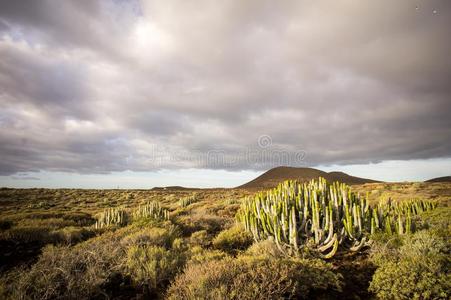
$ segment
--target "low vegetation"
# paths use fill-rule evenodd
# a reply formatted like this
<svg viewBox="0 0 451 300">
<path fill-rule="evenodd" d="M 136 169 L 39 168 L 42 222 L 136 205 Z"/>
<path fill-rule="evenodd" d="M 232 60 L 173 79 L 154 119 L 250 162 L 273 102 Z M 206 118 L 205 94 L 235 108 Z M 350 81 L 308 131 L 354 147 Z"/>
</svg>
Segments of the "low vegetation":
<svg viewBox="0 0 451 300">
<path fill-rule="evenodd" d="M 303 184 L 287 181 L 275 190 L 252 194 L 245 190 L 93 190 L 0 189 L 0 299 L 290 299 L 449 299 L 450 259 L 451 210 L 448 205 L 451 194 L 451 184 L 393 184 L 386 188 L 379 183 L 348 187 L 339 183 L 331 184 L 321 180 Z M 427 192 L 411 194 L 419 189 Z M 371 186 L 378 192 L 373 194 Z"/>
<path fill-rule="evenodd" d="M 292 259 L 273 259 L 266 257 L 241 256 L 237 258 L 226 258 L 218 260 L 213 260 L 200 264 L 189 264 L 184 272 L 177 277 L 169 289 L 167 299 L 269 299 L 279 299 L 288 298 L 309 299 L 312 295 L 335 289 L 339 291 L 341 287 L 340 280 L 341 276 L 334 273 L 331 266 L 321 261 Z"/>
<path fill-rule="evenodd" d="M 390 241 L 384 242 L 380 245 L 376 245 L 370 258 L 378 266 L 370 286 L 370 291 L 372 291 L 381 299 L 449 299 L 451 296 L 451 280 L 449 248 L 444 240 L 435 234 L 429 231 L 423 230 L 402 239 L 396 242 Z"/>
</svg>

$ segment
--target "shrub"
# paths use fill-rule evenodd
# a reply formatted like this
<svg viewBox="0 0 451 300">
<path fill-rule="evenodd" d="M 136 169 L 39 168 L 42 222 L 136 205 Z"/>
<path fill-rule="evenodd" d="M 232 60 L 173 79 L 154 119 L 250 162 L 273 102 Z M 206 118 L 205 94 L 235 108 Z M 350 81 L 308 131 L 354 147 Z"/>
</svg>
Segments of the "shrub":
<svg viewBox="0 0 451 300">
<path fill-rule="evenodd" d="M 340 290 L 340 276 L 333 273 L 330 266 L 321 261 L 285 259 L 278 259 L 241 257 L 236 259 L 228 258 L 219 261 L 214 260 L 201 264 L 191 264 L 185 269 L 184 273 L 178 276 L 168 290 L 168 299 L 249 299 L 308 298 L 311 292 L 316 290 L 335 289 Z"/>
<path fill-rule="evenodd" d="M 230 256 L 228 254 L 222 251 L 218 250 L 211 250 L 203 249 L 203 248 L 199 246 L 195 246 L 191 248 L 190 249 L 190 258 L 189 263 L 195 264 L 199 263 L 203 263 L 214 260 L 220 260 Z"/>
<path fill-rule="evenodd" d="M 49 208 L 54 206 L 54 204 L 52 204 L 47 201 L 41 201 L 38 203 L 32 203 L 28 205 L 28 208 L 37 209 L 49 209 Z"/>
<path fill-rule="evenodd" d="M 0 240 L 9 240 L 19 242 L 39 242 L 44 244 L 49 243 L 54 241 L 53 236 L 49 232 L 47 228 L 38 227 L 34 226 L 26 226 L 22 227 L 15 227 L 8 229 L 10 230 L 5 231 L 0 234 Z"/>
<path fill-rule="evenodd" d="M 32 227 L 30 226 L 51 229 L 59 229 L 68 226 L 76 226 L 77 224 L 76 222 L 72 220 L 68 220 L 61 218 L 46 218 L 42 219 L 24 219 L 17 222 L 17 227 Z"/>
<path fill-rule="evenodd" d="M 159 227 L 153 227 L 151 228 L 145 227 L 140 230 L 129 235 L 123 239 L 123 244 L 127 246 L 150 246 L 150 245 L 163 247 L 167 249 L 171 248 L 174 240 L 180 237 L 180 233 L 179 228 L 173 225 L 169 225 L 165 228 Z"/>
<path fill-rule="evenodd" d="M 420 231 L 413 235 L 404 239 L 401 247 L 397 249 L 392 247 L 392 255 L 384 257 L 379 255 L 371 258 L 379 266 L 374 275 L 369 290 L 376 293 L 379 299 L 449 299 L 449 292 L 451 289 L 451 275 L 449 272 L 449 265 L 450 261 L 444 241 L 436 235 L 428 231 Z"/>
<path fill-rule="evenodd" d="M 152 290 L 157 290 L 167 285 L 170 281 L 184 264 L 185 258 L 182 254 L 177 251 L 171 251 L 159 246 L 147 246 L 143 247 L 137 246 L 132 246 L 128 251 L 127 267 L 134 281 L 141 285 L 147 284 Z"/>
<path fill-rule="evenodd" d="M 94 232 L 85 228 L 81 228 L 77 227 L 69 226 L 53 232 L 51 233 L 55 240 L 69 245 L 78 243 L 94 236 L 95 234 Z"/>
<path fill-rule="evenodd" d="M 418 216 L 417 221 L 418 227 L 431 230 L 432 231 L 441 237 L 446 238 L 451 236 L 451 207 L 438 207 L 437 209 L 430 211 L 425 212 Z"/>
<path fill-rule="evenodd" d="M 240 225 L 236 225 L 219 233 L 217 237 L 213 241 L 213 245 L 216 249 L 220 249 L 227 252 L 232 253 L 236 253 L 237 250 L 244 250 L 248 248 L 252 244 L 253 240 L 252 235 L 244 230 L 244 228 Z"/>
<path fill-rule="evenodd" d="M 263 241 L 257 242 L 250 246 L 245 253 L 246 255 L 259 256 L 264 256 L 277 258 L 284 257 L 284 253 L 280 251 L 280 250 L 272 239 L 268 239 Z"/>
<path fill-rule="evenodd" d="M 36 242 L 42 244 L 42 245 L 51 243 L 54 244 L 62 243 L 67 244 L 74 244 L 94 236 L 94 232 L 88 229 L 78 227 L 70 226 L 59 229 L 53 230 L 46 227 L 34 226 L 21 226 L 19 227 L 14 227 L 6 231 L 0 233 L 0 240 L 8 240 L 16 242 L 23 242 L 27 243 L 32 242 Z"/>
<path fill-rule="evenodd" d="M 73 212 L 66 214 L 62 217 L 67 220 L 71 220 L 75 222 L 79 226 L 89 226 L 95 224 L 95 220 L 90 214 L 81 212 Z"/>
<path fill-rule="evenodd" d="M 108 233 L 72 247 L 64 246 L 49 246 L 45 247 L 38 261 L 28 269 L 17 270 L 8 278 L 9 282 L 6 286 L 5 297 L 16 299 L 85 299 L 107 294 L 102 287 L 114 273 L 121 271 L 126 252 L 120 241 L 124 235 L 129 234 L 129 229 L 123 228 L 127 230 Z"/>
<path fill-rule="evenodd" d="M 13 222 L 9 220 L 0 220 L 0 230 L 5 230 L 9 229 L 13 226 Z"/>
<path fill-rule="evenodd" d="M 205 230 L 201 230 L 193 233 L 190 238 L 190 244 L 193 245 L 197 245 L 203 247 L 208 247 L 211 243 L 211 238 L 207 231 Z"/>
<path fill-rule="evenodd" d="M 185 233 L 188 234 L 201 230 L 206 230 L 210 234 L 216 234 L 223 229 L 228 221 L 227 219 L 219 217 L 215 215 L 199 213 L 194 213 L 196 214 L 184 215 L 178 218 L 178 222 L 183 228 Z"/>
</svg>

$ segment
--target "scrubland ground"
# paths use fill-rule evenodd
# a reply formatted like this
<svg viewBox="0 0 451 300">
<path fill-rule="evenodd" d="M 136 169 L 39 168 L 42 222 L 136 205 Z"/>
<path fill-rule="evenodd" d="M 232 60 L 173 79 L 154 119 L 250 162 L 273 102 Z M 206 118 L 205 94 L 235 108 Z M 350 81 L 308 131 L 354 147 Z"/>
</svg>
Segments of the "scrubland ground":
<svg viewBox="0 0 451 300">
<path fill-rule="evenodd" d="M 0 189 L 0 298 L 21 299 L 164 299 L 278 299 L 283 298 L 306 299 L 448 299 L 450 295 L 450 277 L 451 183 L 378 183 L 353 186 L 353 191 L 368 195 L 371 205 L 388 198 L 398 201 L 417 199 L 433 200 L 439 203 L 439 207 L 417 217 L 417 233 L 401 236 L 374 235 L 372 245 L 357 254 L 339 253 L 332 259 L 323 260 L 310 253 L 297 257 L 287 257 L 279 252 L 271 240 L 255 243 L 251 237 L 234 219 L 243 199 L 255 191 L 232 189 L 178 190 L 104 190 L 48 189 Z M 94 226 L 101 213 L 110 208 L 119 208 L 129 212 L 150 201 L 156 201 L 169 211 L 169 219 L 133 219 L 116 226 Z"/>
</svg>

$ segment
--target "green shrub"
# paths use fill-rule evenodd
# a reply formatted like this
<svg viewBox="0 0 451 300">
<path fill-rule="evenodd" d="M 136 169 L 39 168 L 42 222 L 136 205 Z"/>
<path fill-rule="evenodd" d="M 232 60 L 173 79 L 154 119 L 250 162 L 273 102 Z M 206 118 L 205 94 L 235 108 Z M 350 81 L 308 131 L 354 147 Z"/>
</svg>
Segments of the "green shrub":
<svg viewBox="0 0 451 300">
<path fill-rule="evenodd" d="M 81 212 L 72 212 L 64 215 L 63 218 L 66 220 L 71 220 L 75 222 L 79 226 L 89 226 L 95 224 L 95 220 L 96 221 L 90 214 Z"/>
<path fill-rule="evenodd" d="M 180 232 L 177 226 L 171 225 L 167 225 L 167 227 L 150 227 L 152 228 L 145 227 L 136 232 L 129 235 L 123 239 L 123 244 L 127 246 L 158 246 L 163 247 L 167 249 L 171 248 L 174 240 L 180 237 Z"/>
<path fill-rule="evenodd" d="M 213 241 L 214 248 L 219 249 L 225 251 L 229 253 L 235 253 L 239 250 L 244 250 L 248 248 L 252 244 L 253 240 L 252 235 L 244 230 L 244 228 L 240 225 L 236 225 L 232 227 L 223 231 L 218 234 Z"/>
<path fill-rule="evenodd" d="M 32 203 L 28 205 L 28 208 L 37 209 L 48 209 L 54 206 L 54 204 L 52 204 L 47 201 L 41 201 L 37 203 Z"/>
<path fill-rule="evenodd" d="M 127 267 L 135 282 L 141 285 L 147 284 L 152 290 L 157 290 L 167 285 L 183 265 L 185 261 L 185 256 L 177 251 L 171 251 L 159 246 L 147 246 L 143 247 L 137 246 L 133 246 L 128 250 Z"/>
<path fill-rule="evenodd" d="M 203 248 L 199 246 L 195 246 L 191 248 L 190 249 L 190 256 L 189 263 L 195 264 L 199 263 L 203 263 L 214 260 L 220 260 L 230 256 L 228 254 L 222 251 L 218 250 L 208 250 Z"/>
<path fill-rule="evenodd" d="M 215 215 L 209 214 L 205 214 L 195 213 L 197 214 L 184 215 L 179 217 L 177 221 L 182 227 L 185 233 L 188 234 L 192 233 L 196 231 L 205 230 L 210 234 L 216 234 L 223 229 L 228 222 L 228 220 Z"/>
<path fill-rule="evenodd" d="M 425 212 L 420 215 L 417 218 L 418 227 L 432 231 L 441 237 L 446 238 L 451 236 L 451 207 L 439 207 L 434 210 Z"/>
<path fill-rule="evenodd" d="M 372 260 L 379 266 L 374 275 L 369 290 L 375 293 L 379 299 L 449 299 L 451 287 L 451 275 L 449 272 L 450 260 L 445 242 L 438 236 L 428 231 L 421 231 L 404 239 L 401 247 L 389 247 L 391 252 L 386 255 L 372 255 Z"/>
<path fill-rule="evenodd" d="M 8 240 L 18 242 L 37 242 L 43 245 L 46 244 L 57 244 L 61 243 L 66 244 L 74 244 L 94 236 L 94 232 L 88 229 L 71 226 L 53 230 L 47 227 L 35 226 L 22 226 L 10 228 L 10 229 L 0 233 L 0 240 Z"/>
<path fill-rule="evenodd" d="M 211 243 L 211 238 L 207 231 L 205 230 L 201 230 L 193 233 L 190 238 L 190 244 L 193 245 L 197 245 L 203 247 L 208 247 Z"/>
<path fill-rule="evenodd" d="M 55 239 L 59 242 L 71 245 L 78 243 L 94 236 L 96 236 L 94 232 L 88 229 L 84 228 L 69 226 L 50 233 Z"/>
<path fill-rule="evenodd" d="M 44 228 L 37 226 L 25 226 L 23 227 L 14 227 L 1 233 L 0 236 L 0 240 L 9 240 L 17 242 L 39 242 L 44 244 L 54 242 L 53 235 L 49 232 L 48 228 Z"/>
<path fill-rule="evenodd" d="M 227 258 L 219 261 L 213 260 L 200 264 L 190 264 L 175 280 L 169 289 L 167 295 L 168 299 L 288 299 L 292 298 L 303 299 L 308 299 L 312 292 L 319 290 L 333 289 L 340 290 L 340 276 L 333 273 L 330 266 L 321 261 L 300 260 L 242 257 L 237 259 Z"/>
</svg>

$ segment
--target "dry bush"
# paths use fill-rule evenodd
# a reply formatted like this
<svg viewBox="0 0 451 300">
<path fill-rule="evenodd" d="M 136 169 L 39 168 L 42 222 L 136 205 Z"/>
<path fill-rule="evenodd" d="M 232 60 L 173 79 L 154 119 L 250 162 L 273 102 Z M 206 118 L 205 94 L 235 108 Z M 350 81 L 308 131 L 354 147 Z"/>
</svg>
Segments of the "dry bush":
<svg viewBox="0 0 451 300">
<path fill-rule="evenodd" d="M 20 227 L 38 227 L 50 229 L 58 229 L 69 226 L 77 226 L 76 222 L 72 220 L 68 220 L 61 218 L 47 218 L 43 219 L 24 219 L 17 222 L 17 226 Z"/>
<path fill-rule="evenodd" d="M 52 239 L 56 242 L 63 243 L 69 245 L 73 245 L 86 240 L 90 238 L 95 236 L 95 232 L 92 230 L 85 228 L 84 228 L 69 226 L 50 233 L 52 235 Z"/>
<path fill-rule="evenodd" d="M 22 242 L 26 243 L 31 242 L 38 242 L 44 244 L 50 243 L 55 241 L 53 236 L 50 232 L 48 228 L 45 228 L 33 226 L 25 226 L 21 227 L 14 227 L 0 233 L 0 240 L 7 240 L 17 242 Z"/>
<path fill-rule="evenodd" d="M 71 220 L 75 222 L 79 226 L 89 226 L 94 224 L 96 220 L 89 214 L 88 213 L 80 212 L 72 212 L 64 215 L 63 218 L 66 220 Z"/>
<path fill-rule="evenodd" d="M 95 232 L 91 229 L 72 226 L 63 227 L 55 226 L 57 228 L 52 230 L 52 227 L 35 225 L 29 226 L 25 226 L 16 226 L 0 233 L 0 240 L 5 240 L 12 241 L 16 243 L 23 243 L 36 242 L 42 245 L 49 244 L 57 244 L 61 243 L 66 244 L 75 244 L 95 236 Z"/>
<path fill-rule="evenodd" d="M 113 275 L 124 270 L 126 249 L 120 242 L 123 237 L 131 233 L 131 229 L 124 230 L 112 233 L 107 233 L 102 236 L 77 245 L 73 247 L 61 246 L 49 246 L 45 248 L 39 259 L 30 269 L 16 270 L 10 278 L 4 296 L 14 299 L 57 299 L 61 298 L 70 299 L 83 299 L 105 294 L 102 288 L 110 279 Z"/>
<path fill-rule="evenodd" d="M 237 259 L 227 258 L 219 261 L 212 260 L 202 264 L 190 264 L 181 275 L 177 277 L 169 289 L 167 295 L 167 299 L 283 299 L 308 299 L 312 292 L 329 289 L 340 290 L 340 276 L 333 273 L 330 266 L 321 261 L 300 260 L 242 257 Z"/>
<path fill-rule="evenodd" d="M 278 248 L 273 239 L 268 239 L 266 240 L 257 242 L 253 244 L 246 250 L 245 254 L 251 256 L 264 256 L 277 258 L 281 258 L 287 256 Z"/>
<path fill-rule="evenodd" d="M 205 214 L 200 212 L 189 215 L 184 215 L 179 217 L 177 221 L 181 226 L 185 234 L 190 234 L 196 231 L 202 230 L 206 230 L 210 234 L 215 234 L 222 230 L 229 222 L 229 220 L 220 217 L 215 215 Z"/>
</svg>

